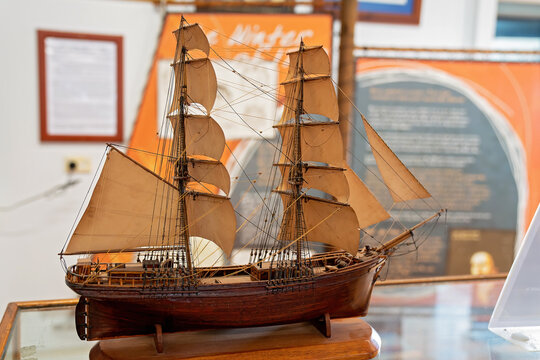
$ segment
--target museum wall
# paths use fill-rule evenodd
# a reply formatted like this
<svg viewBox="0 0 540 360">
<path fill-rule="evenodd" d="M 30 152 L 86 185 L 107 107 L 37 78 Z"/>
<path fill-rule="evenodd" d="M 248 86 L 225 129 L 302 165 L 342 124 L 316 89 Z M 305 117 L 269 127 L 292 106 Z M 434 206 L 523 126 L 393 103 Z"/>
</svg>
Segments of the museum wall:
<svg viewBox="0 0 540 360">
<path fill-rule="evenodd" d="M 33 0 L 29 1 L 1 1 L 0 6 L 0 30 L 3 35 L 0 39 L 2 54 L 0 58 L 0 112 L 3 128 L 0 132 L 0 149 L 2 168 L 0 187 L 0 263 L 4 273 L 0 295 L 0 313 L 4 311 L 5 306 L 9 301 L 67 298 L 75 296 L 64 284 L 62 269 L 57 255 L 66 239 L 104 151 L 104 143 L 40 142 L 38 76 L 37 29 L 46 30 L 114 35 L 123 36 L 124 46 L 124 142 L 129 139 L 160 31 L 162 15 L 159 8 L 150 3 L 106 0 Z M 423 0 L 419 26 L 366 23 L 357 23 L 355 43 L 361 46 L 414 47 L 421 48 L 487 48 L 492 46 L 497 4 L 495 0 L 459 1 Z M 90 159 L 91 168 L 89 173 L 68 175 L 65 168 L 66 157 L 82 157 Z M 77 184 L 57 189 L 70 180 L 78 180 Z M 337 23 L 333 30 L 337 35 L 340 27 Z"/>
<path fill-rule="evenodd" d="M 0 189 L 0 241 L 2 248 L 0 259 L 5 276 L 1 279 L 0 302 L 0 313 L 4 312 L 5 305 L 11 301 L 64 298 L 75 296 L 63 283 L 64 274 L 57 255 L 61 248 L 74 221 L 104 150 L 104 143 L 40 142 L 38 76 L 37 29 L 57 31 L 117 35 L 122 36 L 124 43 L 124 139 L 128 138 L 145 83 L 161 22 L 161 14 L 152 4 L 137 2 L 78 0 L 34 0 L 30 1 L 0 1 L 0 23 L 2 55 L 0 61 L 0 112 L 2 128 L 0 132 L 0 155 L 2 166 L 2 177 Z M 63 190 L 55 191 L 21 206 L 14 206 L 20 201 L 42 194 L 59 185 L 65 184 L 69 179 L 65 169 L 65 158 L 72 156 L 90 158 L 91 168 L 89 174 L 76 174 L 71 177 L 80 182 Z"/>
</svg>

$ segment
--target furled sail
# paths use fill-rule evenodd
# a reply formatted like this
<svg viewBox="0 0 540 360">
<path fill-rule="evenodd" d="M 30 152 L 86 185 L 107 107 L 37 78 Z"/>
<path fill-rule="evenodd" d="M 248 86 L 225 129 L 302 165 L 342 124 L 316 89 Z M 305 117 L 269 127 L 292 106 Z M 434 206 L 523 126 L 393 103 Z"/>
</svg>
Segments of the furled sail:
<svg viewBox="0 0 540 360">
<path fill-rule="evenodd" d="M 187 86 L 186 92 L 187 96 L 186 101 L 189 104 L 201 104 L 209 115 L 212 109 L 216 98 L 217 88 L 217 81 L 215 72 L 210 60 L 207 57 L 188 60 L 183 64 L 179 61 L 173 64 L 174 67 L 175 79 L 180 79 L 185 73 L 185 83 Z M 173 101 L 169 114 L 175 114 L 179 109 L 181 104 L 177 101 Z M 175 83 L 178 87 L 178 80 L 175 80 Z"/>
<path fill-rule="evenodd" d="M 208 40 L 206 36 L 200 27 L 197 23 L 183 26 L 173 32 L 176 38 L 176 40 L 180 42 L 188 51 L 196 49 L 200 50 L 208 56 L 210 47 Z"/>
<path fill-rule="evenodd" d="M 174 247 L 178 238 L 175 229 L 177 215 L 176 212 L 179 195 L 178 189 L 172 185 L 112 147 L 108 154 L 107 159 L 86 210 L 80 220 L 63 255 L 73 254 L 149 250 L 153 248 Z M 190 236 L 198 236 L 212 241 L 222 248 L 228 256 L 231 252 L 233 247 L 236 228 L 235 212 L 228 198 L 219 195 L 191 192 L 187 192 L 185 196 L 188 216 L 190 220 L 188 231 Z"/>
<path fill-rule="evenodd" d="M 347 251 L 352 254 L 356 254 L 359 246 L 359 231 L 358 224 L 355 213 L 349 205 L 343 203 L 331 201 L 305 195 L 296 201 L 302 201 L 302 208 L 307 231 L 305 237 L 309 241 L 326 243 Z M 284 208 L 290 207 L 294 200 L 291 194 L 280 192 Z"/>
<path fill-rule="evenodd" d="M 303 70 L 306 75 L 330 75 L 330 63 L 329 58 L 321 44 L 318 46 L 304 47 L 302 54 Z M 297 76 L 296 65 L 299 59 L 298 56 L 301 51 L 297 50 L 286 53 L 289 55 L 289 63 L 290 65 L 286 79 L 290 80 Z"/>
<path fill-rule="evenodd" d="M 308 189 L 317 189 L 333 196 L 340 202 L 346 202 L 349 197 L 349 186 L 345 177 L 343 168 L 325 166 L 305 165 L 303 174 L 304 182 L 304 187 Z M 282 181 L 278 189 L 281 191 L 291 191 L 291 186 L 288 181 L 292 164 L 276 164 L 282 173 Z"/>
<path fill-rule="evenodd" d="M 378 167 L 385 184 L 390 191 L 394 202 L 400 202 L 404 201 L 431 197 L 431 195 L 399 159 L 366 120 L 362 114 L 362 118 L 370 145 Z"/>
<path fill-rule="evenodd" d="M 225 145 L 225 137 L 222 129 L 216 121 L 209 116 L 199 115 L 185 115 L 184 119 L 186 138 L 186 152 L 188 156 L 195 155 L 203 155 L 218 160 L 221 158 Z M 176 138 L 178 135 L 178 123 L 180 120 L 180 115 L 176 114 L 177 115 L 169 115 L 168 117 L 173 127 Z"/>
<path fill-rule="evenodd" d="M 326 122 L 324 123 L 306 123 L 301 125 L 301 160 L 305 162 L 310 161 L 326 163 L 336 165 L 343 163 L 343 151 L 342 140 L 338 122 Z M 293 125 L 276 125 L 282 137 L 282 158 L 279 163 L 291 162 L 292 151 L 288 149 L 289 145 L 293 143 L 293 138 L 295 129 Z"/>
</svg>

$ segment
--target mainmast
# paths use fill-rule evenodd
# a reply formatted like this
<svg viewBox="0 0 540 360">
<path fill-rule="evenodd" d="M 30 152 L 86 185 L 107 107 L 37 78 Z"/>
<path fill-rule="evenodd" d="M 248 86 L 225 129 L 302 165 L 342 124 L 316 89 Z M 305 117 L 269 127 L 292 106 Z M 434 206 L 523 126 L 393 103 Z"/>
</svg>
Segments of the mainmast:
<svg viewBox="0 0 540 360">
<path fill-rule="evenodd" d="M 303 174 L 303 169 L 301 145 L 301 116 L 303 113 L 303 92 L 304 76 L 302 56 L 304 45 L 303 41 L 301 41 L 299 50 L 298 63 L 298 74 L 300 78 L 299 87 L 299 98 L 297 106 L 295 110 L 295 121 L 294 152 L 293 156 L 294 166 L 293 171 L 291 171 L 291 179 L 289 180 L 293 186 L 293 199 L 295 206 L 295 231 L 297 269 L 300 269 L 302 258 L 302 248 L 303 238 L 305 230 L 305 226 L 303 218 L 302 202 L 300 198 L 303 195 L 301 191 L 304 183 Z"/>
<path fill-rule="evenodd" d="M 188 164 L 185 127 L 187 85 L 186 84 L 186 62 L 187 50 L 184 44 L 184 32 L 180 31 L 185 24 L 185 20 L 182 15 L 177 42 L 176 55 L 180 50 L 179 63 L 172 66 L 180 66 L 179 76 L 176 77 L 176 84 L 174 93 L 173 102 L 178 100 L 179 110 L 179 118 L 176 142 L 176 158 L 174 172 L 174 180 L 179 192 L 178 204 L 177 205 L 176 233 L 178 236 L 178 244 L 185 262 L 187 269 L 188 276 L 191 278 L 193 274 L 193 268 L 189 238 L 189 229 L 185 194 L 186 192 L 186 185 L 190 178 L 188 171 Z"/>
</svg>

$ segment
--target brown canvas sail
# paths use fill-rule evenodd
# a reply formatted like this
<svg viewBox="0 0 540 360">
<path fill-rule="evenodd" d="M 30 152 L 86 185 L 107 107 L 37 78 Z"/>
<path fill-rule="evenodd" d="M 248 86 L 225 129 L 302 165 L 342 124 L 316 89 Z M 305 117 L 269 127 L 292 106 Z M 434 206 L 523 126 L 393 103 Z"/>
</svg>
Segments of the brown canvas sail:
<svg viewBox="0 0 540 360">
<path fill-rule="evenodd" d="M 303 213 L 306 226 L 306 231 L 303 239 L 291 239 L 294 241 L 304 240 L 325 243 L 347 251 L 352 254 L 356 253 L 358 249 L 358 224 L 355 213 L 348 204 L 323 199 L 311 196 L 302 195 L 301 199 L 295 201 L 302 201 Z M 284 208 L 292 207 L 295 200 L 290 193 L 286 193 L 280 192 Z"/>
<path fill-rule="evenodd" d="M 302 52 L 302 63 L 304 72 L 307 76 L 314 75 L 330 75 L 330 63 L 329 58 L 322 45 L 317 46 L 305 46 Z M 286 79 L 286 80 L 290 80 L 297 76 L 296 65 L 298 62 L 298 58 L 300 50 L 288 52 L 290 65 Z"/>
<path fill-rule="evenodd" d="M 362 115 L 362 118 L 370 145 L 378 167 L 385 184 L 388 188 L 395 203 L 404 201 L 431 197 L 431 195 L 394 153 L 382 139 Z"/>
<path fill-rule="evenodd" d="M 176 243 L 176 234 L 174 230 L 177 215 L 175 209 L 179 196 L 178 189 L 155 174 L 121 153 L 121 152 L 112 146 L 87 208 L 77 226 L 64 253 L 68 255 L 73 254 L 149 250 L 153 248 L 174 247 Z M 222 248 L 225 253 L 229 255 L 233 247 L 236 228 L 236 220 L 234 210 L 228 198 L 216 195 L 192 192 L 186 195 L 188 216 L 191 220 L 189 226 L 189 235 L 205 238 L 212 241 Z"/>
<path fill-rule="evenodd" d="M 223 131 L 219 125 L 212 117 L 204 115 L 186 115 L 184 118 L 186 137 L 186 153 L 188 156 L 197 155 L 207 156 L 216 160 L 220 160 L 225 147 L 225 137 Z M 178 123 L 181 117 L 177 114 L 175 115 L 169 115 L 168 117 L 173 127 L 174 132 L 174 136 L 178 137 Z"/>
<path fill-rule="evenodd" d="M 173 32 L 175 36 L 177 41 L 183 45 L 188 51 L 196 49 L 202 51 L 208 56 L 210 48 L 208 40 L 206 36 L 200 27 L 197 23 L 194 24 L 181 26 L 181 27 Z"/>
<path fill-rule="evenodd" d="M 315 114 L 324 116 L 333 121 L 337 121 L 339 116 L 336 93 L 330 76 L 316 76 L 311 78 L 307 76 L 303 81 L 303 108 L 305 114 Z M 286 107 L 290 109 L 296 109 L 298 105 L 299 78 L 283 82 L 287 100 Z M 285 116 L 280 123 L 286 123 L 291 120 Z"/>
<path fill-rule="evenodd" d="M 305 165 L 304 177 L 306 189 L 317 189 L 333 196 L 340 202 L 347 202 L 349 195 L 349 186 L 345 177 L 343 168 L 325 166 Z M 278 189 L 282 191 L 290 191 L 289 176 L 290 176 L 291 164 L 276 164 L 282 173 L 282 180 Z"/>
<path fill-rule="evenodd" d="M 328 122 L 326 123 L 308 123 L 301 125 L 302 129 L 301 134 L 301 160 L 306 162 L 311 161 L 326 163 L 334 165 L 340 165 L 343 161 L 343 153 L 342 140 L 338 122 Z M 291 125 L 276 125 L 282 137 L 282 158 L 279 163 L 291 163 L 292 152 L 288 147 L 292 144 L 295 128 Z"/>
<path fill-rule="evenodd" d="M 185 83 L 187 87 L 186 93 L 188 97 L 184 100 L 189 104 L 201 104 L 204 108 L 206 114 L 210 114 L 216 98 L 217 90 L 217 81 L 214 69 L 209 58 L 198 58 L 196 59 L 188 60 L 184 63 L 178 62 L 172 65 L 174 66 L 175 79 L 182 79 L 185 75 Z M 173 101 L 169 113 L 172 114 L 180 110 L 180 103 L 177 101 Z"/>
</svg>

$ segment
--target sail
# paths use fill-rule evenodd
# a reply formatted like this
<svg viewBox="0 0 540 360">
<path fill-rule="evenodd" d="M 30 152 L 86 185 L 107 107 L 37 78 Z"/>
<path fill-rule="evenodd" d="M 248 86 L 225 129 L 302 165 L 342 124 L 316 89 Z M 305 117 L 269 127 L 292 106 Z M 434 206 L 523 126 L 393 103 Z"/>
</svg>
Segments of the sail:
<svg viewBox="0 0 540 360">
<path fill-rule="evenodd" d="M 177 240 L 175 230 L 179 192 L 177 188 L 123 154 L 115 148 L 111 148 L 101 174 L 87 208 L 77 226 L 64 253 L 65 255 L 75 254 L 146 250 L 174 245 Z M 190 192 L 185 194 L 188 217 L 190 221 L 188 231 L 190 236 L 198 236 L 212 241 L 222 248 L 226 254 L 230 254 L 233 247 L 236 228 L 236 220 L 234 210 L 228 198 L 218 195 Z"/>
<path fill-rule="evenodd" d="M 349 186 L 349 190 L 350 194 L 349 199 L 349 203 L 356 214 L 358 222 L 359 228 L 365 228 L 372 225 L 387 219 L 391 216 L 388 213 L 363 182 L 349 166 L 345 164 L 345 168 L 344 175 Z"/>
<path fill-rule="evenodd" d="M 225 137 L 222 129 L 216 121 L 209 116 L 199 115 L 187 115 L 184 117 L 186 138 L 186 152 L 188 156 L 193 155 L 203 155 L 220 161 L 225 145 Z M 178 122 L 181 117 L 178 115 L 169 115 L 168 117 L 171 122 L 175 133 L 175 137 L 177 137 Z"/>
<path fill-rule="evenodd" d="M 208 57 L 210 48 L 208 40 L 206 36 L 200 27 L 197 23 L 189 25 L 183 26 L 173 32 L 181 48 L 182 46 L 189 50 L 197 49 L 203 51 Z"/>
<path fill-rule="evenodd" d="M 228 196 L 230 189 L 230 177 L 224 165 L 218 161 L 190 157 L 188 160 L 188 172 L 192 181 L 199 183 L 204 183 L 214 185 L 225 192 Z"/>
<path fill-rule="evenodd" d="M 215 72 L 210 60 L 207 58 L 198 58 L 185 61 L 185 84 L 187 85 L 186 92 L 187 96 L 186 101 L 189 104 L 201 104 L 209 115 L 212 109 L 216 98 L 217 88 L 217 81 Z M 175 79 L 179 79 L 183 76 L 182 72 L 183 68 L 181 62 L 177 62 L 173 64 L 174 67 Z M 169 114 L 175 114 L 179 109 L 180 105 L 180 101 L 173 101 L 170 109 Z M 178 80 L 174 81 L 178 87 Z"/>
<path fill-rule="evenodd" d="M 405 166 L 387 145 L 362 115 L 362 118 L 370 145 L 378 167 L 385 184 L 390 191 L 394 202 L 400 202 L 404 201 L 431 197 L 431 195 Z"/>
<path fill-rule="evenodd" d="M 297 201 L 302 201 L 302 206 L 306 228 L 306 233 L 305 237 L 308 241 L 325 243 L 347 251 L 354 255 L 358 251 L 360 234 L 359 233 L 358 224 L 355 213 L 351 207 L 346 204 L 317 198 L 305 195 Z M 290 193 L 286 193 L 280 192 L 284 207 L 289 206 L 294 199 Z"/>
<path fill-rule="evenodd" d="M 307 123 L 301 125 L 301 160 L 305 162 L 310 161 L 318 162 L 336 165 L 340 165 L 343 161 L 343 149 L 341 135 L 338 122 L 326 122 L 324 123 Z M 289 144 L 293 143 L 294 125 L 276 125 L 281 135 L 283 143 L 282 149 L 283 153 L 279 163 L 292 162 L 292 154 L 287 149 Z"/>
<path fill-rule="evenodd" d="M 304 114 L 315 114 L 324 116 L 333 121 L 338 121 L 339 113 L 336 94 L 331 78 L 328 76 L 317 76 L 313 77 L 306 77 L 302 80 L 296 78 L 283 83 L 287 100 L 286 105 L 287 109 L 292 110 L 297 108 L 300 97 L 298 93 L 300 90 L 299 82 L 303 80 L 303 99 L 302 106 Z M 285 124 L 290 122 L 290 111 L 285 111 L 279 124 Z"/>
<path fill-rule="evenodd" d="M 349 197 L 349 186 L 346 178 L 344 174 L 344 169 L 335 167 L 323 166 L 305 165 L 303 174 L 304 182 L 304 188 L 311 189 L 317 189 L 333 196 L 340 202 L 346 202 Z M 282 181 L 277 190 L 286 191 L 292 190 L 288 180 L 291 167 L 291 164 L 276 164 L 280 170 L 282 175 Z"/>
<path fill-rule="evenodd" d="M 302 51 L 302 64 L 305 75 L 330 75 L 330 63 L 329 58 L 321 44 L 320 46 L 305 47 Z M 290 80 L 297 76 L 296 66 L 298 62 L 298 56 L 301 50 L 295 50 L 297 51 L 288 52 L 289 58 L 289 68 L 286 80 Z"/>
</svg>

